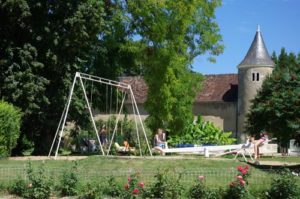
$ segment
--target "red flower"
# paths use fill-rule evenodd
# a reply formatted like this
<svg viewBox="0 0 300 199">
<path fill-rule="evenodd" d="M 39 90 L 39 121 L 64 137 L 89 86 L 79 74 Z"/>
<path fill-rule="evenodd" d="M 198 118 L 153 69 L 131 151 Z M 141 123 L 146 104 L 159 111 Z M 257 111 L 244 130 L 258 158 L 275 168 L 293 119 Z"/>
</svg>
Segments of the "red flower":
<svg viewBox="0 0 300 199">
<path fill-rule="evenodd" d="M 144 184 L 145 183 L 141 182 L 137 185 L 143 189 L 144 188 Z"/>
<path fill-rule="evenodd" d="M 131 192 L 134 194 L 138 194 L 139 192 L 140 191 L 136 188 Z"/>
<path fill-rule="evenodd" d="M 198 176 L 198 178 L 200 181 L 204 181 L 205 177 L 206 176 Z"/>
<path fill-rule="evenodd" d="M 245 186 L 246 182 L 244 180 L 240 180 L 240 184 L 243 186 Z"/>
<path fill-rule="evenodd" d="M 244 175 L 246 175 L 248 171 L 249 170 L 243 170 L 240 172 Z"/>
<path fill-rule="evenodd" d="M 129 185 L 127 184 L 125 184 L 124 187 L 127 191 L 129 189 Z"/>
<path fill-rule="evenodd" d="M 241 166 L 237 166 L 237 170 L 241 172 L 243 169 L 243 167 Z"/>
<path fill-rule="evenodd" d="M 131 182 L 132 178 L 131 180 L 131 177 L 128 177 L 128 182 Z"/>
<path fill-rule="evenodd" d="M 239 175 L 240 176 L 237 176 L 238 181 L 239 180 L 243 180 L 243 177 Z"/>
</svg>

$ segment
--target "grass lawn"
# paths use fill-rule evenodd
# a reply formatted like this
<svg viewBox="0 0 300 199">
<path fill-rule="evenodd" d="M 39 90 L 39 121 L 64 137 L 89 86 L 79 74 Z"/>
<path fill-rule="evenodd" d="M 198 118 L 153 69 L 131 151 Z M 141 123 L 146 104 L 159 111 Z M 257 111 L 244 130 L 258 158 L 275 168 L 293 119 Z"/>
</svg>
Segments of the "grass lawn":
<svg viewBox="0 0 300 199">
<path fill-rule="evenodd" d="M 100 181 L 113 175 L 120 183 L 126 183 L 127 177 L 131 173 L 139 172 L 142 180 L 146 183 L 150 183 L 154 181 L 154 177 L 158 170 L 161 171 L 168 170 L 168 175 L 175 176 L 182 172 L 182 182 L 187 185 L 189 185 L 195 181 L 199 175 L 204 175 L 206 178 L 206 183 L 210 186 L 217 188 L 227 186 L 230 182 L 234 180 L 237 174 L 236 167 L 240 165 L 246 166 L 246 163 L 228 157 L 226 158 L 205 158 L 201 156 L 167 156 L 163 157 L 159 156 L 153 157 L 140 157 L 136 158 L 126 157 L 113 157 L 89 156 L 87 159 L 77 160 L 78 166 L 78 175 L 83 182 L 89 182 Z M 26 176 L 26 168 L 29 161 L 1 159 L 0 162 L 0 185 L 9 183 L 17 178 L 24 177 Z M 33 166 L 37 168 L 43 163 L 47 174 L 57 180 L 62 173 L 71 168 L 75 164 L 71 161 L 65 160 L 41 160 L 37 161 L 31 161 Z M 249 185 L 250 189 L 259 190 L 270 187 L 271 179 L 274 174 L 273 172 L 262 170 L 252 167 L 250 168 L 251 174 L 249 181 Z M 262 160 L 266 160 L 292 162 L 296 162 L 300 163 L 300 157 L 278 157 L 274 158 L 262 158 Z"/>
</svg>

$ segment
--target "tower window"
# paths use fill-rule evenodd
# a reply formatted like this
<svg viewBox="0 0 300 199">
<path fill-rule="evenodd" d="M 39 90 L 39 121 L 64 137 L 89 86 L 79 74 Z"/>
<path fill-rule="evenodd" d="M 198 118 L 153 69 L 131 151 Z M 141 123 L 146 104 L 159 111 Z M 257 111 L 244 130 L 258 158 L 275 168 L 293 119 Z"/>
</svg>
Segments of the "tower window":
<svg viewBox="0 0 300 199">
<path fill-rule="evenodd" d="M 259 73 L 252 73 L 252 81 L 259 81 Z"/>
</svg>

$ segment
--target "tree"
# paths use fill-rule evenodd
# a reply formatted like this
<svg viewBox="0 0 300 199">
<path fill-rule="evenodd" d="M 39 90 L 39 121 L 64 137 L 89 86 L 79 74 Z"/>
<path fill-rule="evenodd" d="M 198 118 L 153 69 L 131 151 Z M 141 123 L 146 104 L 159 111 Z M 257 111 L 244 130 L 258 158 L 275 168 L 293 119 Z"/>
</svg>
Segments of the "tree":
<svg viewBox="0 0 300 199">
<path fill-rule="evenodd" d="M 296 56 L 292 53 L 287 54 L 284 48 L 283 48 L 278 58 L 273 54 L 276 65 L 272 73 L 264 82 L 256 97 L 253 99 L 249 114 L 247 115 L 248 121 L 246 129 L 250 134 L 256 134 L 264 130 L 273 134 L 280 142 L 282 146 L 286 147 L 290 139 L 297 137 L 300 133 L 300 59 L 300 55 Z"/>
<path fill-rule="evenodd" d="M 0 45 L 0 65 L 1 69 L 0 80 L 0 92 L 1 98 L 12 103 L 20 108 L 24 114 L 22 125 L 22 135 L 20 141 L 25 134 L 30 139 L 35 141 L 36 150 L 45 152 L 49 149 L 47 144 L 51 142 L 52 136 L 55 132 L 72 80 L 76 71 L 86 71 L 86 63 L 90 58 L 90 54 L 98 40 L 98 35 L 103 25 L 103 20 L 104 14 L 102 1 L 89 0 L 77 1 L 65 0 L 67 1 L 45 1 L 39 0 L 35 1 L 23 0 L 0 0 L 0 36 L 1 40 Z M 85 110 L 82 99 L 74 95 L 75 102 L 70 120 L 79 118 L 79 113 Z"/>
<path fill-rule="evenodd" d="M 148 97 L 145 105 L 149 114 L 148 123 L 153 130 L 159 127 L 169 128 L 172 133 L 181 133 L 188 122 L 192 117 L 192 107 L 195 96 L 201 85 L 202 76 L 198 74 L 191 72 L 191 65 L 194 58 L 207 52 L 213 55 L 217 55 L 222 52 L 223 46 L 221 43 L 221 37 L 217 23 L 214 20 L 214 12 L 216 7 L 220 5 L 220 1 L 216 0 L 210 1 L 193 0 L 175 1 L 166 1 L 150 0 L 142 1 L 134 0 L 128 2 L 127 6 L 132 20 L 131 25 L 133 30 L 140 38 L 137 43 L 142 52 L 141 58 L 144 68 L 144 77 L 148 87 Z"/>
<path fill-rule="evenodd" d="M 12 149 L 16 146 L 17 142 L 17 140 L 20 134 L 21 116 L 20 110 L 12 105 L 6 102 L 2 101 L 0 101 L 0 157 L 5 156 L 10 156 L 11 154 Z"/>
</svg>

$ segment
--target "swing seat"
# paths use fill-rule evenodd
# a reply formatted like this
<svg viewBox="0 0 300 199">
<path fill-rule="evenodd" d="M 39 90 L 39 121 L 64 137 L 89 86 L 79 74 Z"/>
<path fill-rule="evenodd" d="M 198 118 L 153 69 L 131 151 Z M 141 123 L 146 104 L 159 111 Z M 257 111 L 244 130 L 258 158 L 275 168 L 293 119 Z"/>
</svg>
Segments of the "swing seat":
<svg viewBox="0 0 300 199">
<path fill-rule="evenodd" d="M 115 143 L 115 147 L 118 152 L 123 153 L 128 153 L 136 151 L 135 150 L 135 148 L 133 147 L 129 147 L 129 145 L 127 146 L 120 146 L 116 141 Z"/>
</svg>

